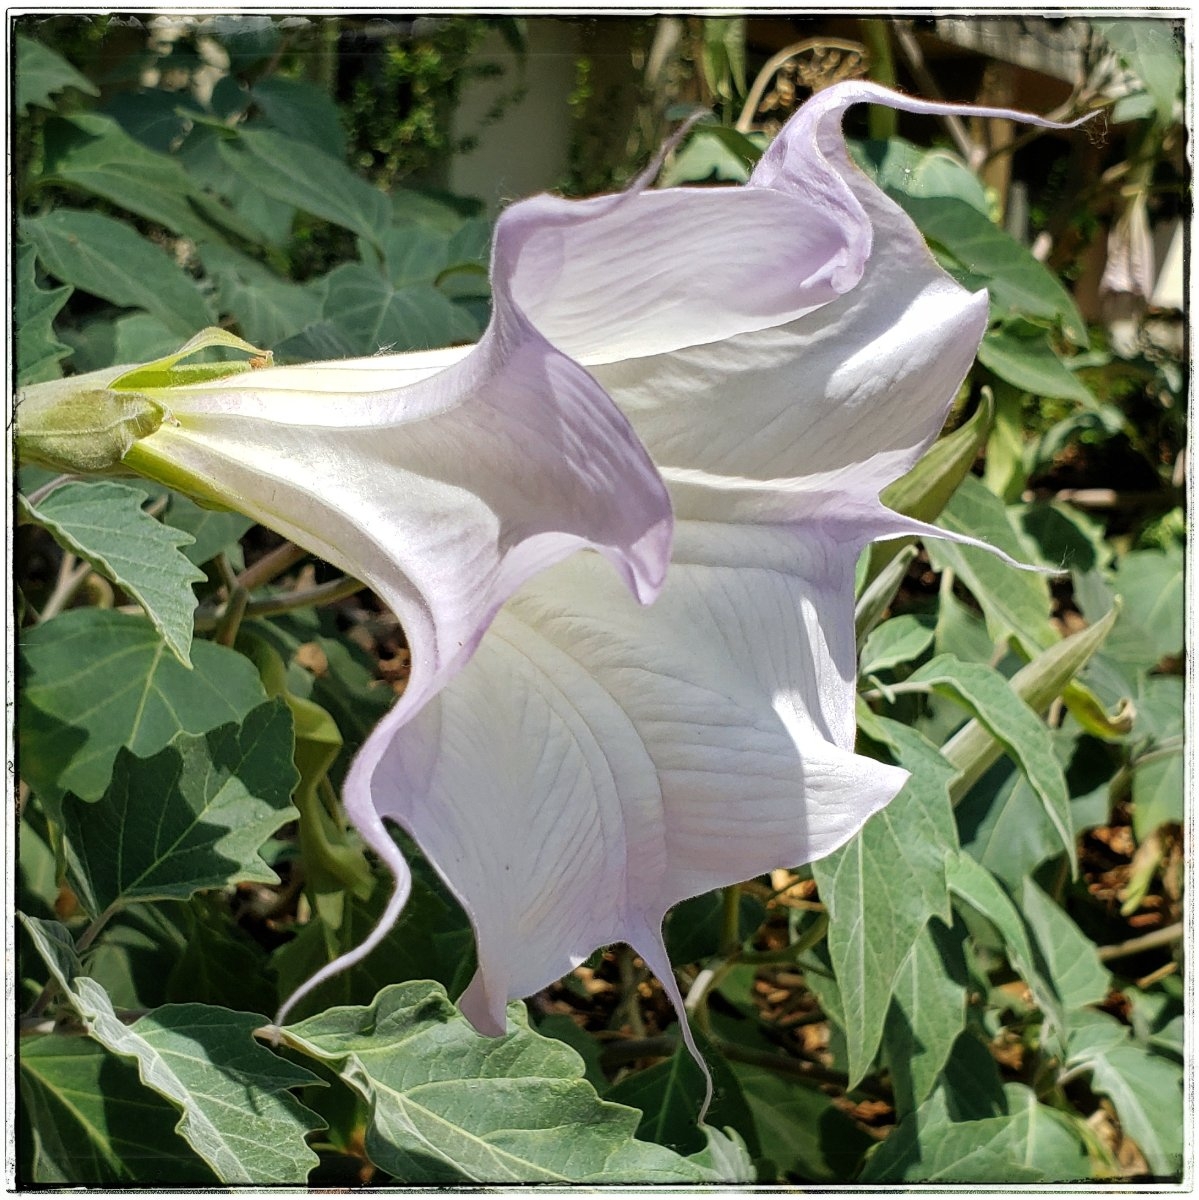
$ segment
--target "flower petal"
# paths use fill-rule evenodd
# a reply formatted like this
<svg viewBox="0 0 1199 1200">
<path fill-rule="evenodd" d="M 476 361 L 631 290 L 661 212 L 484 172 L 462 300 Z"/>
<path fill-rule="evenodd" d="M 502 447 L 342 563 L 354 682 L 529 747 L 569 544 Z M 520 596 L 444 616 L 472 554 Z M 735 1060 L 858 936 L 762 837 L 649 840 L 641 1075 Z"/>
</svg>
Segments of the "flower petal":
<svg viewBox="0 0 1199 1200">
<path fill-rule="evenodd" d="M 485 1032 L 503 1031 L 505 1003 L 545 987 L 609 941 L 629 941 L 661 970 L 661 922 L 669 907 L 690 896 L 785 865 L 797 865 L 832 852 L 900 789 L 906 772 L 853 754 L 853 545 L 797 538 L 790 529 L 737 530 L 691 522 L 679 527 L 669 581 L 654 607 L 640 610 L 592 556 L 578 556 L 531 581 L 497 618 L 473 659 L 443 691 L 402 727 L 371 734 L 385 745 L 371 777 L 354 767 L 345 789 L 351 813 L 367 805 L 409 831 L 461 901 L 476 928 L 480 969 L 463 1001 L 463 1010 Z"/>
<path fill-rule="evenodd" d="M 382 846 L 385 817 L 408 829 L 462 901 L 476 927 L 480 967 L 462 1005 L 481 1030 L 500 1031 L 505 1000 L 542 988 L 607 941 L 627 940 L 639 949 L 683 1015 L 661 938 L 661 917 L 678 900 L 783 865 L 798 865 L 836 849 L 899 790 L 905 772 L 854 755 L 853 565 L 862 546 L 875 538 L 928 528 L 886 511 L 878 492 L 910 467 L 936 435 L 986 328 L 987 299 L 958 287 L 937 265 L 911 221 L 849 162 L 840 128 L 843 109 L 865 99 L 919 111 L 964 111 L 910 100 L 865 84 L 846 84 L 818 94 L 783 130 L 746 189 L 635 194 L 577 205 L 541 200 L 541 251 L 511 283 L 558 347 L 580 358 L 628 415 L 661 467 L 679 515 L 674 560 L 664 591 L 652 610 L 638 610 L 585 555 L 530 581 L 500 614 L 473 661 L 420 713 L 389 716 L 370 738 L 345 781 L 348 812 Z M 590 311 L 621 280 L 627 307 Z M 727 203 L 731 219 L 718 236 L 706 222 Z M 664 259 L 671 234 L 689 241 Z M 754 290 L 769 296 L 770 311 L 757 309 Z M 384 852 L 404 883 L 393 845 Z"/>
<path fill-rule="evenodd" d="M 412 652 L 412 676 L 399 711 L 414 711 L 470 656 L 498 607 L 531 575 L 581 547 L 595 547 L 611 560 L 642 602 L 657 594 L 668 562 L 671 516 L 664 486 L 627 422 L 590 375 L 546 340 L 506 286 L 538 235 L 539 224 L 518 204 L 497 226 L 493 263 L 494 317 L 478 346 L 400 356 L 256 371 L 161 393 L 170 417 L 126 458 L 136 469 L 240 509 L 370 585 L 400 617 Z"/>
</svg>

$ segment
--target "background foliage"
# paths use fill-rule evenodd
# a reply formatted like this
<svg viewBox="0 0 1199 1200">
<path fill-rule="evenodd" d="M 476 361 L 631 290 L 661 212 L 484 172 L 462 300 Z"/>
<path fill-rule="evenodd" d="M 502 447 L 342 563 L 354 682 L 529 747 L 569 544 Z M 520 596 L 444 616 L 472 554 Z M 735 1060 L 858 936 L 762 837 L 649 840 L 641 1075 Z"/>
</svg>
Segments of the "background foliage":
<svg viewBox="0 0 1199 1200">
<path fill-rule="evenodd" d="M 60 481 L 22 470 L 17 555 L 20 623 L 20 1179 L 27 1184 L 674 1182 L 1017 1182 L 1177 1177 L 1182 1168 L 1183 468 L 1186 396 L 1178 315 L 1140 305 L 1122 324 L 1085 318 L 1076 299 L 1087 253 L 1140 215 L 1160 223 L 1182 209 L 1181 52 L 1167 22 L 1096 21 L 1066 111 L 1103 107 L 1110 132 L 1031 136 L 1003 192 L 944 127 L 855 115 L 857 160 L 915 220 L 950 273 L 992 294 L 992 322 L 945 438 L 887 497 L 890 504 L 1065 574 L 1016 573 L 986 554 L 944 543 L 876 546 L 859 564 L 860 748 L 914 772 L 902 795 L 830 859 L 686 902 L 668 917 L 668 942 L 718 1085 L 709 1130 L 694 1124 L 702 1089 L 661 993 L 637 958 L 617 947 L 511 1013 L 513 1033 L 481 1040 L 451 1005 L 473 971 L 471 931 L 457 905 L 417 855 L 413 901 L 382 948 L 308 998 L 274 1044 L 263 1030 L 282 997 L 371 928 L 389 888 L 341 818 L 336 790 L 350 756 L 404 682 L 403 633 L 369 596 L 336 594 L 321 608 L 295 604 L 330 572 L 279 550 L 273 535 L 147 483 Z M 520 51 L 526 27 L 464 18 L 372 32 L 365 21 L 225 17 L 149 23 L 59 17 L 20 24 L 16 46 L 17 362 L 21 384 L 161 356 L 215 323 L 290 362 L 470 342 L 486 324 L 489 223 L 479 202 L 437 192 L 435 163 L 461 148 L 446 123 L 464 79 L 495 72 L 479 49 L 496 32 Z M 630 60 L 640 64 L 627 141 L 604 157 L 594 137 L 595 73 L 585 52 L 576 63 L 574 149 L 560 184 L 576 192 L 628 178 L 684 103 L 714 110 L 667 164 L 665 183 L 738 181 L 803 90 L 848 70 L 925 91 L 936 66 L 908 57 L 901 24 L 863 21 L 856 41 L 817 33 L 754 89 L 762 58 L 741 20 L 628 22 Z M 1059 164 L 1099 153 L 1100 185 L 1079 195 Z M 250 594 L 241 627 L 226 616 L 236 586 Z M 1007 231 L 1018 193 L 1030 201 L 1019 238 Z"/>
</svg>

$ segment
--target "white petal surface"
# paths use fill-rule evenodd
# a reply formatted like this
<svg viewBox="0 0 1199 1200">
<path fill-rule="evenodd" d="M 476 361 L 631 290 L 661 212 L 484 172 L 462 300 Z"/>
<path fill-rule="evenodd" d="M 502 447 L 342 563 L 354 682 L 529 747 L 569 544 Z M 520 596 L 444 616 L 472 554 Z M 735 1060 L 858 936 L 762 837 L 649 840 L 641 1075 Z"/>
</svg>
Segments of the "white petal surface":
<svg viewBox="0 0 1199 1200">
<path fill-rule="evenodd" d="M 505 1002 L 543 988 L 607 942 L 628 941 L 660 963 L 660 925 L 668 908 L 687 897 L 770 870 L 819 858 L 843 843 L 901 787 L 906 772 L 853 755 L 852 546 L 797 540 L 791 529 L 739 530 L 690 522 L 679 527 L 669 582 L 654 606 L 640 609 L 593 556 L 577 556 L 530 582 L 501 613 L 473 659 L 446 689 L 392 736 L 376 766 L 368 803 L 411 833 L 463 903 L 476 928 L 481 966 L 462 1007 L 484 1031 L 501 1032 Z M 346 790 L 354 812 L 361 801 L 353 780 Z"/>
<path fill-rule="evenodd" d="M 135 446 L 129 460 L 137 469 L 234 506 L 369 584 L 400 617 L 412 655 L 411 683 L 393 716 L 416 710 L 470 656 L 495 612 L 526 578 L 584 546 L 601 550 L 643 603 L 653 598 L 661 584 L 669 554 L 671 515 L 665 487 L 627 421 L 586 371 L 552 345 L 512 297 L 508 279 L 520 271 L 540 226 L 520 204 L 499 220 L 493 256 L 494 314 L 478 346 L 298 367 L 269 368 L 162 393 L 171 419 Z"/>
<path fill-rule="evenodd" d="M 839 124 L 845 107 L 867 99 L 917 111 L 954 111 L 853 82 L 820 92 L 786 125 L 744 189 L 632 193 L 577 205 L 543 198 L 538 248 L 511 285 L 559 349 L 578 357 L 627 414 L 667 480 L 679 522 L 667 585 L 652 609 L 638 610 L 590 556 L 579 556 L 530 581 L 505 607 L 471 663 L 419 714 L 387 717 L 356 761 L 345 784 L 348 809 L 405 884 L 406 872 L 381 823 L 392 819 L 410 831 L 462 901 L 476 927 L 480 968 L 462 1007 L 482 1030 L 500 1030 L 505 999 L 537 990 L 608 941 L 629 940 L 643 955 L 683 1014 L 661 939 L 661 917 L 678 900 L 779 867 L 798 865 L 835 850 L 900 789 L 904 772 L 854 755 L 853 565 L 862 546 L 875 538 L 926 529 L 883 509 L 878 492 L 910 467 L 936 436 L 986 327 L 987 297 L 967 294 L 938 267 L 910 220 L 849 162 Z M 597 218 L 576 228 L 574 213 Z"/>
</svg>

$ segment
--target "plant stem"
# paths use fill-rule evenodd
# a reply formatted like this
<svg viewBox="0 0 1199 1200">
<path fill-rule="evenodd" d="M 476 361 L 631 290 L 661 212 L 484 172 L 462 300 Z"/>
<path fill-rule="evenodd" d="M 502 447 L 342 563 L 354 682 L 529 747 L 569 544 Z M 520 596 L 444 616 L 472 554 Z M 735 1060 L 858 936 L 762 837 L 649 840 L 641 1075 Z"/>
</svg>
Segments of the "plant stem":
<svg viewBox="0 0 1199 1200">
<path fill-rule="evenodd" d="M 1099 960 L 1105 962 L 1134 955 L 1144 951 L 1164 947 L 1182 940 L 1185 934 L 1184 924 L 1180 922 L 1130 939 L 1122 943 L 1100 947 L 1097 952 Z"/>
<path fill-rule="evenodd" d="M 286 542 L 269 552 L 239 575 L 236 581 L 247 593 L 269 582 L 306 556 L 308 552 L 294 543 Z"/>
<path fill-rule="evenodd" d="M 275 615 L 300 608 L 332 603 L 350 596 L 363 589 L 366 585 L 347 576 L 311 588 L 255 600 L 247 600 L 241 619 Z M 228 609 L 227 605 L 217 609 L 202 609 L 197 611 L 194 624 L 197 632 L 209 632 L 218 627 Z"/>
<path fill-rule="evenodd" d="M 870 53 L 871 61 L 869 76 L 873 81 L 889 88 L 894 88 L 896 81 L 894 60 L 891 46 L 890 21 L 879 18 L 864 18 L 859 21 L 863 40 Z M 868 119 L 869 137 L 874 140 L 886 140 L 895 136 L 897 131 L 897 115 L 895 110 L 881 105 L 871 105 Z"/>
<path fill-rule="evenodd" d="M 229 647 L 234 645 L 241 622 L 246 613 L 249 601 L 249 592 L 240 586 L 235 588 L 217 622 L 213 640 L 218 644 Z"/>
<path fill-rule="evenodd" d="M 731 884 L 722 889 L 721 954 L 727 956 L 735 955 L 741 946 L 740 929 L 740 905 L 741 889 L 739 884 Z"/>
<path fill-rule="evenodd" d="M 54 589 L 40 612 L 39 621 L 44 622 L 57 615 L 65 609 L 92 570 L 91 564 L 81 563 L 75 555 L 69 552 L 64 552 Z"/>
</svg>

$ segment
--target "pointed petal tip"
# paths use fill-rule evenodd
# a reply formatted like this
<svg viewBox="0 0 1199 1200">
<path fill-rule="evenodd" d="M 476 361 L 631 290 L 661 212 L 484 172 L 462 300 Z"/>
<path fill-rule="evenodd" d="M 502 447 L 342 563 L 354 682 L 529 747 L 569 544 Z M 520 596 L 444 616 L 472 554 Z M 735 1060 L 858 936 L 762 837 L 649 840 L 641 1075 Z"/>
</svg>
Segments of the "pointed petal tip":
<svg viewBox="0 0 1199 1200">
<path fill-rule="evenodd" d="M 493 997 L 488 989 L 484 973 L 481 967 L 476 970 L 469 985 L 458 1001 L 458 1008 L 479 1034 L 491 1037 L 501 1037 L 507 1033 L 506 1003 L 503 996 Z"/>
</svg>

